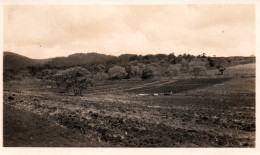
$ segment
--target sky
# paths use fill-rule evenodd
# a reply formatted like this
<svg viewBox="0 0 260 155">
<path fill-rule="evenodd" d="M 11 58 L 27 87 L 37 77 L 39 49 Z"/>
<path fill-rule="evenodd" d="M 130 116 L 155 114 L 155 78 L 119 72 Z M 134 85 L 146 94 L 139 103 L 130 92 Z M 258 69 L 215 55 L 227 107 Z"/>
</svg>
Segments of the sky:
<svg viewBox="0 0 260 155">
<path fill-rule="evenodd" d="M 4 50 L 20 54 L 32 58 L 39 59 L 60 56 L 67 56 L 74 53 L 85 53 L 94 52 L 117 56 L 125 53 L 142 55 L 151 54 L 165 54 L 174 53 L 177 55 L 185 53 L 189 54 L 198 55 L 204 53 L 209 56 L 247 56 L 255 54 L 256 43 L 255 10 L 255 5 L 248 4 L 234 5 L 233 4 L 217 5 L 195 4 L 197 5 L 37 5 L 8 5 L 4 6 L 4 26 L 3 30 Z"/>
</svg>

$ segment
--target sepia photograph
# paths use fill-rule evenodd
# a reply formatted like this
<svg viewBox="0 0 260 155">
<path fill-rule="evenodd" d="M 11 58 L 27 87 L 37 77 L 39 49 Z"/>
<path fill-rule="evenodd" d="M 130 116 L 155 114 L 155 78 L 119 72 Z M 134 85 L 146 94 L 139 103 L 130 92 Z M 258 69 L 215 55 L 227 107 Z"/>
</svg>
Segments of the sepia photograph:
<svg viewBox="0 0 260 155">
<path fill-rule="evenodd" d="M 256 4 L 145 4 L 63 5 L 3 5 L 3 98 L 3 147 L 65 147 L 106 148 L 256 148 Z"/>
</svg>

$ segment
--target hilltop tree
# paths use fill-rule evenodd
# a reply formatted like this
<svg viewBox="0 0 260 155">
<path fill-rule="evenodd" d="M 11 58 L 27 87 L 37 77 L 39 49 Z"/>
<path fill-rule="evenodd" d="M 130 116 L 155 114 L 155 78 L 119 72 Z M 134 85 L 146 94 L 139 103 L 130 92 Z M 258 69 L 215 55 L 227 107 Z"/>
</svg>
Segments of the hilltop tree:
<svg viewBox="0 0 260 155">
<path fill-rule="evenodd" d="M 215 66 L 215 63 L 212 58 L 208 57 L 208 60 L 207 58 L 209 65 L 210 69 L 211 68 Z"/>
<path fill-rule="evenodd" d="M 206 58 L 206 53 L 202 53 L 201 58 Z"/>
<path fill-rule="evenodd" d="M 168 56 L 168 62 L 172 64 L 176 64 L 176 57 L 174 53 L 170 53 Z"/>
<path fill-rule="evenodd" d="M 54 78 L 58 87 L 64 87 L 67 89 L 72 89 L 74 93 L 75 96 L 82 95 L 82 91 L 87 89 L 89 86 L 93 86 L 94 85 L 94 81 L 92 77 L 92 76 L 88 70 L 81 67 L 75 67 L 71 68 L 57 72 L 54 76 Z"/>
<path fill-rule="evenodd" d="M 139 59 L 138 55 L 135 55 L 131 57 L 130 56 L 129 61 L 135 61 L 135 60 L 139 61 Z"/>
</svg>

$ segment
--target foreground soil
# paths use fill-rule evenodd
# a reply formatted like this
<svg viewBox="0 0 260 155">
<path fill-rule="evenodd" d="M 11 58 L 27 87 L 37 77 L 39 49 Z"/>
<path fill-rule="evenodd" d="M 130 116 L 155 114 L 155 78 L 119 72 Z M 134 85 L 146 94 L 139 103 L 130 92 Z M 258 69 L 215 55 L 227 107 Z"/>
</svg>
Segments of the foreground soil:
<svg viewBox="0 0 260 155">
<path fill-rule="evenodd" d="M 90 94 L 86 94 L 81 97 L 77 97 L 65 94 L 50 92 L 38 92 L 23 90 L 21 92 L 9 91 L 4 91 L 4 146 L 94 146 L 98 147 L 102 146 L 137 147 L 255 147 L 255 105 L 254 78 L 240 78 L 238 79 L 219 79 L 213 83 L 211 79 L 205 80 L 199 80 L 176 81 L 172 83 L 183 83 L 178 87 L 183 87 L 184 91 L 180 93 L 174 93 L 169 96 L 148 96 L 142 97 L 138 96 L 134 93 L 126 93 L 129 89 L 104 95 Z M 161 84 L 156 88 L 150 87 L 154 92 L 175 90 L 174 85 L 170 86 L 168 81 L 165 85 Z M 137 88 L 140 92 L 151 93 L 147 86 L 145 89 L 141 88 Z"/>
<path fill-rule="evenodd" d="M 83 135 L 79 133 L 75 129 L 74 131 L 61 126 L 56 124 L 52 121 L 46 118 L 43 118 L 38 115 L 22 110 L 16 109 L 9 105 L 4 105 L 4 147 L 17 147 L 15 146 L 24 147 L 57 147 L 61 146 L 65 147 L 74 146 L 94 146 L 98 144 L 92 141 Z"/>
</svg>

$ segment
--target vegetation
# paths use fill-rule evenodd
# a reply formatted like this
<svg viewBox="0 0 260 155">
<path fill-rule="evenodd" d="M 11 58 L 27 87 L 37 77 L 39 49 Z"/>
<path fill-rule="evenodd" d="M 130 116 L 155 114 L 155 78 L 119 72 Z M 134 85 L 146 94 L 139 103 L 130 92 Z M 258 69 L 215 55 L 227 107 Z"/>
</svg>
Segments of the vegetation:
<svg viewBox="0 0 260 155">
<path fill-rule="evenodd" d="M 94 81 L 92 77 L 91 79 L 91 75 L 89 71 L 83 68 L 79 67 L 75 67 L 60 71 L 58 73 L 54 75 L 54 78 L 58 87 L 63 87 L 67 89 L 73 88 L 72 89 L 75 95 L 82 95 L 82 91 L 87 89 L 89 86 L 93 86 L 94 85 Z"/>
<path fill-rule="evenodd" d="M 205 52 L 200 55 L 196 56 L 184 53 L 185 54 L 176 55 L 173 53 L 167 54 L 146 55 L 124 54 L 117 57 L 108 55 L 93 53 L 78 53 L 70 55 L 67 57 L 61 57 L 39 60 L 31 59 L 9 52 L 4 52 L 4 80 L 18 80 L 22 78 L 30 78 L 35 77 L 39 79 L 49 79 L 57 72 L 78 66 L 79 67 L 86 69 L 92 74 L 95 79 L 100 81 L 109 79 L 114 80 L 118 79 L 135 78 L 149 79 L 155 77 L 175 77 L 181 75 L 186 75 L 191 74 L 196 78 L 202 75 L 206 76 L 208 71 L 215 69 L 219 71 L 218 75 L 223 75 L 226 67 L 241 64 L 255 62 L 255 57 L 214 57 L 206 56 Z"/>
<path fill-rule="evenodd" d="M 206 72 L 206 69 L 204 61 L 201 61 L 201 59 L 196 58 L 194 59 L 190 62 L 189 62 L 188 66 L 189 64 L 189 68 L 191 68 L 191 69 L 190 73 L 195 76 L 196 79 L 197 77 L 202 71 Z"/>
<path fill-rule="evenodd" d="M 176 65 L 171 64 L 171 65 L 168 66 L 167 70 L 167 74 L 170 76 L 177 76 L 178 75 L 180 70 L 178 66 Z"/>
<path fill-rule="evenodd" d="M 149 79 L 153 77 L 154 76 L 154 72 L 152 66 L 148 66 L 148 65 L 143 69 L 142 74 L 142 79 Z"/>
<path fill-rule="evenodd" d="M 119 66 L 115 66 L 111 68 L 110 68 L 108 72 L 110 79 L 122 79 L 126 77 L 127 75 L 127 73 L 124 67 Z"/>
<path fill-rule="evenodd" d="M 219 70 L 222 75 L 223 75 L 223 72 L 227 69 L 222 66 L 221 66 L 217 68 L 219 69 Z"/>
</svg>

